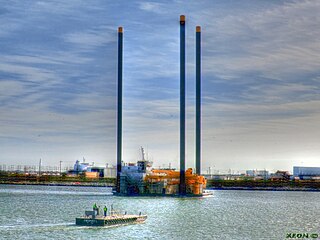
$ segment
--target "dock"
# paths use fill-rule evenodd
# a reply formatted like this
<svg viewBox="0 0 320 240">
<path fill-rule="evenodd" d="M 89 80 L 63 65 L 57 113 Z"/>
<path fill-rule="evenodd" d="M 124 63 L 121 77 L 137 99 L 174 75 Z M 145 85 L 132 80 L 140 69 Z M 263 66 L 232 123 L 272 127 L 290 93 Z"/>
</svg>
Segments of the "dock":
<svg viewBox="0 0 320 240">
<path fill-rule="evenodd" d="M 140 223 L 144 222 L 147 218 L 147 215 L 140 215 L 142 214 L 137 215 L 117 214 L 108 215 L 108 216 L 97 215 L 96 216 L 95 211 L 85 211 L 85 215 L 81 217 L 77 217 L 76 220 L 76 225 L 83 226 L 105 226 L 118 225 L 122 225 L 132 223 Z"/>
</svg>

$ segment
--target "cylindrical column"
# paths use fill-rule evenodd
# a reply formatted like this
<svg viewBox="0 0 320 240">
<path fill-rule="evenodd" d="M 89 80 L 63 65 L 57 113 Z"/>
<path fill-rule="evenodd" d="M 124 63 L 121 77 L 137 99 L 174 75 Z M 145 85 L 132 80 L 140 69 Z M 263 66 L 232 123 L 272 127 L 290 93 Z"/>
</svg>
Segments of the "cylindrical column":
<svg viewBox="0 0 320 240">
<path fill-rule="evenodd" d="M 186 194 L 185 165 L 185 16 L 181 14 L 180 19 L 180 180 L 179 193 L 180 195 L 184 195 Z"/>
<path fill-rule="evenodd" d="M 117 191 L 119 194 L 120 190 L 120 176 L 122 164 L 122 82 L 123 62 L 123 28 L 119 26 L 118 31 L 118 98 L 117 105 L 118 103 L 117 110 Z"/>
<path fill-rule="evenodd" d="M 200 175 L 201 173 L 201 27 L 197 25 L 196 30 L 196 174 Z"/>
</svg>

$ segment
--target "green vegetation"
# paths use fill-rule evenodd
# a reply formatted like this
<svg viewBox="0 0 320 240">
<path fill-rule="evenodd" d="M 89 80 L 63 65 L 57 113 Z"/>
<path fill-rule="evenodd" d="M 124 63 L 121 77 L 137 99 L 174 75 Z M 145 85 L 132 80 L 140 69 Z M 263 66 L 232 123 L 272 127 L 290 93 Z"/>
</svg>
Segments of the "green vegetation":
<svg viewBox="0 0 320 240">
<path fill-rule="evenodd" d="M 270 188 L 275 189 L 288 188 L 293 189 L 298 188 L 296 189 L 303 188 L 320 189 L 320 181 L 318 180 L 281 180 L 277 181 L 267 180 L 261 180 L 245 179 L 243 180 L 208 180 L 207 183 L 207 188 L 246 188 L 250 189 L 251 188 Z"/>
<path fill-rule="evenodd" d="M 17 173 L 13 173 L 2 171 L 0 171 L 0 184 L 23 184 L 58 185 L 73 185 L 96 186 L 116 186 L 116 178 L 86 178 L 84 174 L 81 174 L 77 176 L 68 176 L 65 172 L 60 175 L 46 175 L 44 174 L 40 176 L 33 174 Z M 217 180 L 207 179 L 207 188 L 226 189 L 264 189 L 283 190 L 281 189 L 296 190 L 305 189 L 320 190 L 320 181 L 318 180 L 256 180 L 248 178 L 246 178 L 239 180 Z"/>
<path fill-rule="evenodd" d="M 73 176 L 67 176 L 64 172 L 60 175 L 44 175 L 44 174 L 40 176 L 36 175 L 30 175 L 22 173 L 12 173 L 0 171 L 0 183 L 4 184 L 8 183 L 25 184 L 53 184 L 55 183 L 60 184 L 64 184 L 71 185 L 69 184 L 90 185 L 99 185 L 114 186 L 116 181 L 114 178 L 100 178 L 94 179 L 86 178 L 85 175 Z"/>
</svg>

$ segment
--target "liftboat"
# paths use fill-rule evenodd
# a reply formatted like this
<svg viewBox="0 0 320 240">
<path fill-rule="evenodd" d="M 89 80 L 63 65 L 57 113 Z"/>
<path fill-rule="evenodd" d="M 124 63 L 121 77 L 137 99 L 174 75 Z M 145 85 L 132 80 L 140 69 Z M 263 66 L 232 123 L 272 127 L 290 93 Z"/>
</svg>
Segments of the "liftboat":
<svg viewBox="0 0 320 240">
<path fill-rule="evenodd" d="M 85 211 L 85 216 L 77 217 L 76 220 L 76 225 L 83 226 L 106 226 L 119 225 L 123 225 L 133 223 L 142 223 L 147 219 L 147 215 L 143 215 L 142 216 L 141 211 L 139 215 L 128 215 L 125 211 L 124 215 L 119 212 L 112 209 L 109 215 L 100 215 L 98 209 L 95 210 L 87 211 Z"/>
</svg>

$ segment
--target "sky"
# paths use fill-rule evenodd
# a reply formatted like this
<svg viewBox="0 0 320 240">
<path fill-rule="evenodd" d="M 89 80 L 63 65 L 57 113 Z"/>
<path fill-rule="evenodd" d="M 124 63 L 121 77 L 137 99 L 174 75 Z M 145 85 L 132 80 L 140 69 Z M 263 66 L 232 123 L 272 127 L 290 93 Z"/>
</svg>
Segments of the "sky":
<svg viewBox="0 0 320 240">
<path fill-rule="evenodd" d="M 139 148 L 143 146 L 156 167 L 179 166 L 179 15 L 186 15 L 186 35 L 187 140 L 186 166 L 194 168 L 195 164 L 194 142 L 195 133 L 195 27 L 200 24 L 202 32 L 202 172 L 207 173 L 209 166 L 212 172 L 241 171 L 248 169 L 287 170 L 292 171 L 292 166 L 319 166 L 320 146 L 320 39 L 320 2 L 304 0 L 294 1 L 209 0 L 197 1 L 117 1 L 95 0 L 10 1 L 0 0 L 0 164 L 38 165 L 40 157 L 44 165 L 58 165 L 60 160 L 65 165 L 71 165 L 79 158 L 99 165 L 116 164 L 117 29 L 121 25 L 124 29 L 124 39 L 123 160 L 133 162 L 140 159 Z"/>
</svg>

